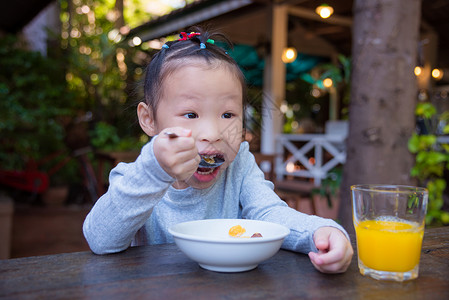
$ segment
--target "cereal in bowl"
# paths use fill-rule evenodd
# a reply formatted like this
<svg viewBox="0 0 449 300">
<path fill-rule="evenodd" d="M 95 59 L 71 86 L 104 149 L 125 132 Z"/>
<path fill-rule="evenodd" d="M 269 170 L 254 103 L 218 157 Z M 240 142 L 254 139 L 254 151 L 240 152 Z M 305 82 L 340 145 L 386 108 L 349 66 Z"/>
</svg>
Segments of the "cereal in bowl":
<svg viewBox="0 0 449 300">
<path fill-rule="evenodd" d="M 247 230 L 240 225 L 236 225 L 232 227 L 231 227 L 229 231 L 229 235 L 233 237 L 239 237 L 243 235 L 246 231 Z"/>
<path fill-rule="evenodd" d="M 232 227 L 231 227 L 229 231 L 229 235 L 232 237 L 236 237 L 247 238 L 250 236 L 243 236 L 243 235 L 246 231 L 247 230 L 240 225 L 236 225 Z M 262 237 L 262 234 L 260 233 L 254 233 L 251 237 L 251 238 Z"/>
</svg>

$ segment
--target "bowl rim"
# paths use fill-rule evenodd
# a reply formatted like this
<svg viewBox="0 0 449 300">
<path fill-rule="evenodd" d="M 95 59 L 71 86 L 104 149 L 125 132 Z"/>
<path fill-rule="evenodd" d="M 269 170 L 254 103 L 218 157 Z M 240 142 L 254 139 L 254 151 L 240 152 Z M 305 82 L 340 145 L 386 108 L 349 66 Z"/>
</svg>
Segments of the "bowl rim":
<svg viewBox="0 0 449 300">
<path fill-rule="evenodd" d="M 242 244 L 263 243 L 280 240 L 286 238 L 290 233 L 290 229 L 283 225 L 269 221 L 248 219 L 235 219 L 217 218 L 215 219 L 208 219 L 194 220 L 183 222 L 178 223 L 168 228 L 168 232 L 175 238 L 194 241 L 215 243 L 232 244 Z M 211 222 L 219 220 L 226 220 L 238 222 L 257 222 L 268 223 L 278 227 L 285 232 L 275 237 L 249 238 L 240 238 L 228 237 L 224 238 L 220 237 L 206 237 L 189 234 L 181 233 L 175 230 L 176 227 L 184 224 L 191 223 Z"/>
</svg>

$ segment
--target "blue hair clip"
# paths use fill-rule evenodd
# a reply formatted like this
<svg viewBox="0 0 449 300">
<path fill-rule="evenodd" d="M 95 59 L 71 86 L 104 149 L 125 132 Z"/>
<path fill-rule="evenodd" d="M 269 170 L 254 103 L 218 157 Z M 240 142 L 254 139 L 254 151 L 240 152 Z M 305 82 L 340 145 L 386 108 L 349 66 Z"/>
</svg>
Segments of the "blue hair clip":
<svg viewBox="0 0 449 300">
<path fill-rule="evenodd" d="M 166 44 L 165 43 L 162 47 L 162 48 L 169 49 L 169 46 Z"/>
<path fill-rule="evenodd" d="M 201 42 L 200 45 L 200 49 L 205 49 L 206 47 L 206 45 L 205 44 Z"/>
</svg>

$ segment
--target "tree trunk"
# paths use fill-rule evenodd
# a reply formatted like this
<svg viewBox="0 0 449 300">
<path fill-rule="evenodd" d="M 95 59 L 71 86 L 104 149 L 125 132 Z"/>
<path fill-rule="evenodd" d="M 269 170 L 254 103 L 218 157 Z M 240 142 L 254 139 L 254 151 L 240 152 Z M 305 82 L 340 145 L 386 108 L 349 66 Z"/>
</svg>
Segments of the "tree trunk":
<svg viewBox="0 0 449 300">
<path fill-rule="evenodd" d="M 117 14 L 117 19 L 116 19 L 114 27 L 118 29 L 119 29 L 125 25 L 124 16 L 124 4 L 123 0 L 116 0 L 115 5 L 115 11 Z"/>
<path fill-rule="evenodd" d="M 412 184 L 410 173 L 413 163 L 413 156 L 408 150 L 407 143 L 415 128 L 414 110 L 417 102 L 417 88 L 413 70 L 416 64 L 420 22 L 421 0 L 355 0 L 353 9 L 354 13 L 352 58 L 351 100 L 349 110 L 349 134 L 347 142 L 347 161 L 344 167 L 339 218 L 345 228 L 353 232 L 350 185 L 368 183 L 389 184 Z"/>
</svg>

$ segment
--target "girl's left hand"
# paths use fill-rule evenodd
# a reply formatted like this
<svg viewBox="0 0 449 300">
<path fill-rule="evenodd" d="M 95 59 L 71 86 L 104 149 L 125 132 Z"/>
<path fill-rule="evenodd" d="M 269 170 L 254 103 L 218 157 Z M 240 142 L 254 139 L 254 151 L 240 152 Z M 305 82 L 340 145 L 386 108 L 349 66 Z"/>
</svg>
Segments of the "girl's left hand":
<svg viewBox="0 0 449 300">
<path fill-rule="evenodd" d="M 346 271 L 351 261 L 353 254 L 353 249 L 350 242 L 342 231 L 333 227 L 321 227 L 314 232 L 314 243 L 318 250 L 318 253 L 313 252 L 309 252 L 309 258 L 316 269 L 324 273 L 342 273 Z"/>
</svg>

